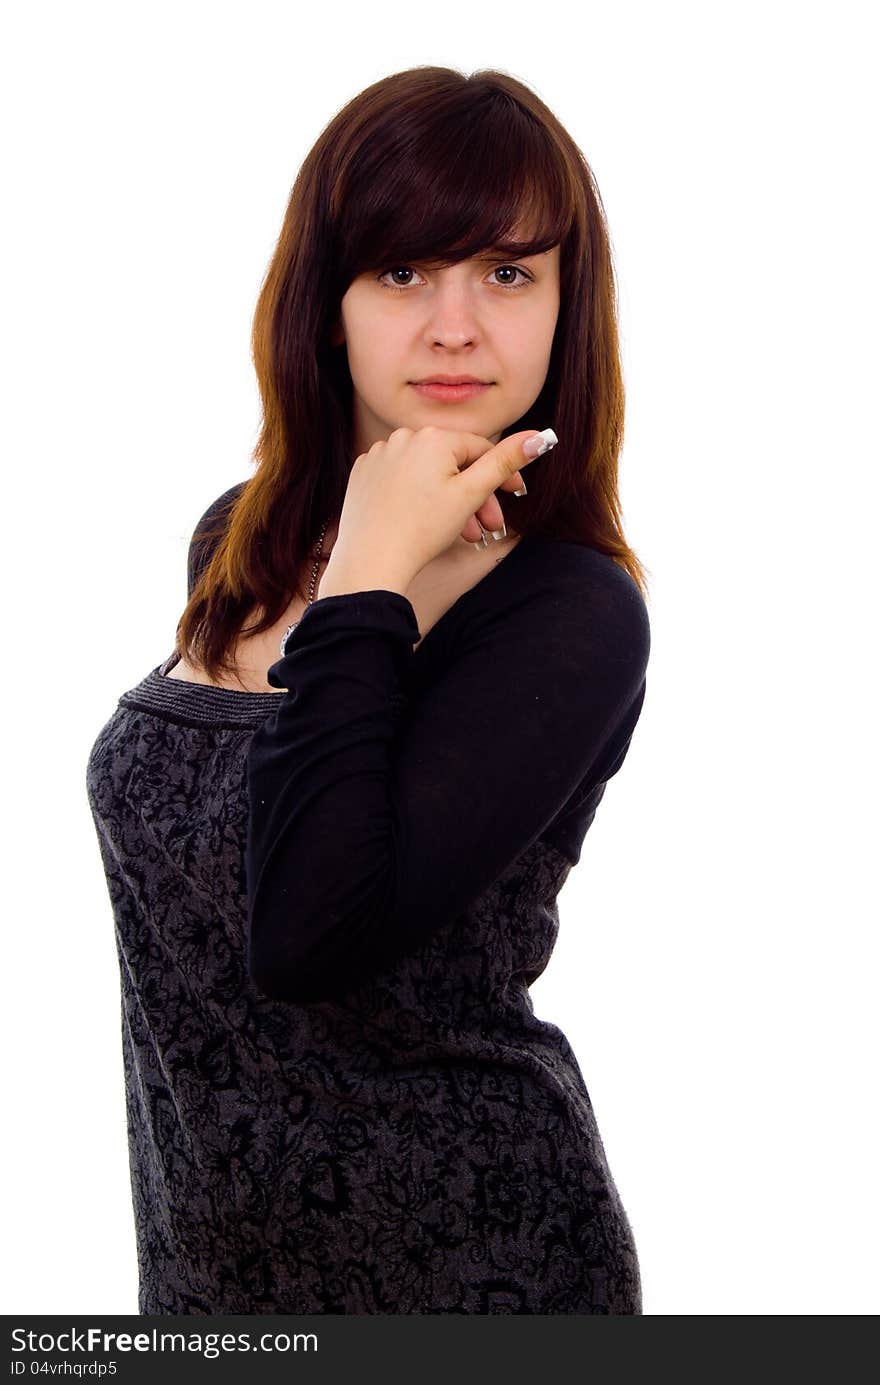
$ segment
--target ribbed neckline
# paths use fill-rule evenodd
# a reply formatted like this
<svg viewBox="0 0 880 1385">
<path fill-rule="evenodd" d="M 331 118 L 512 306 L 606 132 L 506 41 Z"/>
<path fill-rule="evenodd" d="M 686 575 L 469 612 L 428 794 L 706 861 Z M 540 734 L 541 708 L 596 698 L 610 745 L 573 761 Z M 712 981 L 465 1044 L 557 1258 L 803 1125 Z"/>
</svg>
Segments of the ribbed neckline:
<svg viewBox="0 0 880 1385">
<path fill-rule="evenodd" d="M 191 683 L 163 676 L 161 672 L 168 659 L 159 664 L 136 686 L 120 698 L 120 706 L 156 712 L 183 724 L 211 726 L 217 728 L 259 726 L 285 697 L 285 692 L 258 693 Z"/>
<path fill-rule="evenodd" d="M 160 672 L 170 661 L 170 654 L 138 684 L 119 699 L 119 706 L 158 712 L 168 719 L 185 725 L 208 726 L 218 729 L 259 726 L 286 696 L 285 691 L 263 693 L 216 687 L 166 677 Z M 526 535 L 516 544 L 507 557 L 493 567 L 472 587 L 463 592 L 431 628 L 412 653 L 416 659 L 437 638 L 436 634 L 469 599 L 473 600 L 485 587 L 535 536 Z"/>
</svg>

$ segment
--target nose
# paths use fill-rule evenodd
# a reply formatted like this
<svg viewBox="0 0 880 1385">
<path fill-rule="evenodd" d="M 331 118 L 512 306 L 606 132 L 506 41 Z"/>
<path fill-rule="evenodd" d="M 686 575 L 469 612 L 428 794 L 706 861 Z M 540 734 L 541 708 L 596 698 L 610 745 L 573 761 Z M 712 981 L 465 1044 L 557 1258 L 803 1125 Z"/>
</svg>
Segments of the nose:
<svg viewBox="0 0 880 1385">
<path fill-rule="evenodd" d="M 448 278 L 445 282 L 438 280 L 437 287 L 431 297 L 427 315 L 426 332 L 433 342 L 456 348 L 469 344 L 479 336 L 479 326 L 475 295 L 464 281 L 455 282 Z"/>
</svg>

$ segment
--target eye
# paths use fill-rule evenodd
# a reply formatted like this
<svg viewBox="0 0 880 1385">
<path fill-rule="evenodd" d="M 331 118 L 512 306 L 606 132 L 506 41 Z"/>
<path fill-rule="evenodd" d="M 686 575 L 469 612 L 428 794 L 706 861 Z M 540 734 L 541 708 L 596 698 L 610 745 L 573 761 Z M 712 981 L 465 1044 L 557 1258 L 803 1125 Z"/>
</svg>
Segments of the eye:
<svg viewBox="0 0 880 1385">
<path fill-rule="evenodd" d="M 503 270 L 513 272 L 522 276 L 520 282 L 511 282 L 503 283 L 498 286 L 514 291 L 534 282 L 533 276 L 518 266 L 506 264 L 502 264 L 495 267 L 491 272 L 496 274 Z M 399 285 L 381 282 L 389 275 L 401 272 L 408 273 L 416 272 L 411 266 L 403 265 L 396 265 L 377 276 L 377 280 L 382 286 L 398 292 L 405 292 L 411 287 L 409 284 Z"/>
</svg>

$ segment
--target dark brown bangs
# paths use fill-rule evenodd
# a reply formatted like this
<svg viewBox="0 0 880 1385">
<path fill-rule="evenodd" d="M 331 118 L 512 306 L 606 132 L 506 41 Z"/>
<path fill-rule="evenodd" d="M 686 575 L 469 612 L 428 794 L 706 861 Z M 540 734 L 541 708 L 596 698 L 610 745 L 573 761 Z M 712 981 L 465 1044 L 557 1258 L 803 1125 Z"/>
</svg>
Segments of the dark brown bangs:
<svg viewBox="0 0 880 1385">
<path fill-rule="evenodd" d="M 501 93 L 476 85 L 457 92 L 454 101 L 424 102 L 377 121 L 342 180 L 338 195 L 339 221 L 334 228 L 339 243 L 337 292 L 342 296 L 351 282 L 364 272 L 384 270 L 391 261 L 439 267 L 487 253 L 515 258 L 544 253 L 562 242 L 572 226 L 571 193 L 557 147 L 543 128 Z"/>
</svg>

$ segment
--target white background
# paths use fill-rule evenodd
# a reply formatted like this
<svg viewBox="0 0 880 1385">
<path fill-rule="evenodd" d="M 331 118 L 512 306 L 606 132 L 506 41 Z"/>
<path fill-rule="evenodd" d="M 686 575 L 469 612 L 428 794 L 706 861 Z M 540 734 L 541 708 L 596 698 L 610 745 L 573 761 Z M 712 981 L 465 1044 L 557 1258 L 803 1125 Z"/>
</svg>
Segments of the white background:
<svg viewBox="0 0 880 1385">
<path fill-rule="evenodd" d="M 125 1127 L 118 979 L 111 910 L 84 787 L 87 755 L 120 696 L 168 655 L 185 598 L 188 538 L 207 504 L 251 472 L 259 412 L 248 337 L 257 294 L 299 164 L 329 118 L 368 83 L 409 66 L 498 67 L 528 83 L 565 124 L 594 170 L 610 222 L 619 285 L 628 410 L 621 479 L 626 535 L 650 570 L 652 650 L 645 707 L 625 767 L 611 783 L 560 902 L 562 929 L 553 961 L 532 990 L 537 1013 L 562 1027 L 578 1056 L 638 1244 L 646 1315 L 877 1313 L 876 922 L 876 799 L 877 269 L 875 51 L 868 41 L 869 4 L 544 4 L 335 7 L 175 3 L 27 5 L 2 26 L 3 177 L 4 589 L 7 598 L 4 1040 L 4 1313 L 136 1313 L 137 1280 Z"/>
</svg>

